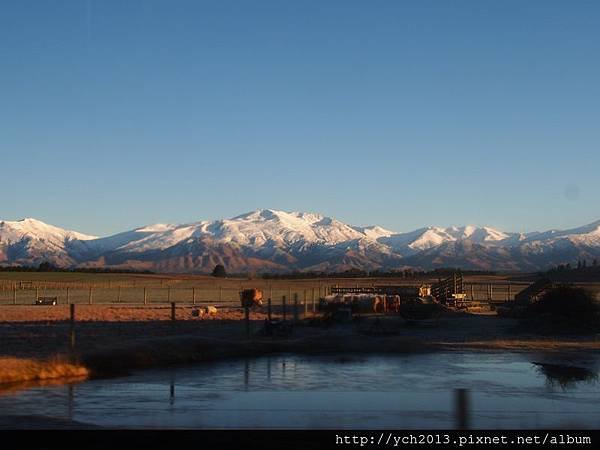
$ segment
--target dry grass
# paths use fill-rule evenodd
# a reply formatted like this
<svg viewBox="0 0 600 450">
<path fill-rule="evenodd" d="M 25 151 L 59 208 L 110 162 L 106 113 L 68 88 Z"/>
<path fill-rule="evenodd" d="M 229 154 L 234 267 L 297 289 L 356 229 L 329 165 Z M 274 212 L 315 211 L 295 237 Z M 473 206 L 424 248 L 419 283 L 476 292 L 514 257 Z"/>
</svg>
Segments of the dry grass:
<svg viewBox="0 0 600 450">
<path fill-rule="evenodd" d="M 54 380 L 64 378 L 74 379 L 75 378 L 86 378 L 89 374 L 89 370 L 80 364 L 69 362 L 60 358 L 56 358 L 45 361 L 30 359 L 24 359 L 9 357 L 0 357 L 0 383 L 12 383 L 30 381 Z"/>
<path fill-rule="evenodd" d="M 100 322 L 124 322 L 171 321 L 171 307 L 166 305 L 138 306 L 96 305 L 76 305 L 76 322 L 83 322 L 91 321 Z M 0 307 L 0 323 L 41 322 L 46 323 L 66 321 L 70 318 L 69 305 L 45 306 L 35 306 L 20 305 L 14 306 Z M 192 315 L 193 306 L 176 306 L 176 320 L 183 321 L 232 320 L 242 320 L 244 311 L 239 307 L 218 309 L 217 315 L 205 315 L 198 317 Z M 266 308 L 252 313 L 253 317 L 264 319 Z"/>
<path fill-rule="evenodd" d="M 10 289 L 16 283 L 23 282 L 35 286 L 64 288 L 68 286 L 72 288 L 93 286 L 98 287 L 167 287 L 214 289 L 222 288 L 238 290 L 242 287 L 255 287 L 268 290 L 270 286 L 275 290 L 280 290 L 282 296 L 288 288 L 299 292 L 304 289 L 323 288 L 339 285 L 347 287 L 381 285 L 411 285 L 425 283 L 433 283 L 439 280 L 437 276 L 409 278 L 399 277 L 369 278 L 337 278 L 275 279 L 251 278 L 239 277 L 217 278 L 206 275 L 167 274 L 70 273 L 58 272 L 0 272 L 0 287 L 4 286 Z M 507 276 L 491 275 L 481 276 L 465 275 L 465 283 L 505 283 L 511 279 Z M 527 281 L 511 280 L 516 286 L 521 284 L 528 285 Z"/>
</svg>

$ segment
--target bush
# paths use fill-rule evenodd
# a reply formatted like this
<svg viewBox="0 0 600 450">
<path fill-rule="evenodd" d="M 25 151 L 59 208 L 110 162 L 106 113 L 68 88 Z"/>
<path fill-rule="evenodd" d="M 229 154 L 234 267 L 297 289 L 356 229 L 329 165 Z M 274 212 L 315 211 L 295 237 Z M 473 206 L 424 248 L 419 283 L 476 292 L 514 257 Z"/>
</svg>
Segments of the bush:
<svg viewBox="0 0 600 450">
<path fill-rule="evenodd" d="M 216 277 L 225 278 L 227 275 L 226 271 L 224 266 L 220 264 L 217 264 L 213 270 L 212 275 L 212 276 Z"/>
<path fill-rule="evenodd" d="M 528 315 L 550 314 L 577 319 L 588 320 L 596 316 L 598 312 L 598 307 L 592 295 L 585 289 L 563 284 L 548 291 L 542 296 L 538 302 L 530 305 L 527 310 Z"/>
<path fill-rule="evenodd" d="M 599 307 L 591 293 L 584 289 L 568 285 L 562 285 L 547 291 L 538 302 L 529 305 L 524 314 L 525 322 L 532 330 L 543 331 L 548 333 L 559 332 L 585 333 L 595 331 L 599 323 L 598 317 Z"/>
</svg>

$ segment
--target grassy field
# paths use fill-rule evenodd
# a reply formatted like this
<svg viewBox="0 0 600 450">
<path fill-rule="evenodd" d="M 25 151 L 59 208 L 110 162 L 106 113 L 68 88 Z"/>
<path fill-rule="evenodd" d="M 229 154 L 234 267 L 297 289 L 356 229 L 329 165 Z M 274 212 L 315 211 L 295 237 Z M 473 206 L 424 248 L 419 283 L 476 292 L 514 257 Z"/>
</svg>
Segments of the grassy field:
<svg viewBox="0 0 600 450">
<path fill-rule="evenodd" d="M 49 272 L 0 272 L 0 287 L 11 287 L 16 284 L 23 284 L 24 286 L 87 287 L 91 285 L 95 287 L 162 287 L 175 286 L 185 288 L 197 287 L 204 288 L 215 288 L 221 286 L 227 288 L 238 288 L 244 285 L 258 286 L 263 288 L 270 285 L 277 286 L 315 287 L 328 285 L 353 286 L 389 285 L 431 283 L 437 281 L 437 277 L 392 278 L 388 277 L 380 278 L 337 278 L 268 280 L 260 278 L 240 278 L 236 277 L 220 278 L 204 275 L 191 275 L 96 273 Z M 465 282 L 478 283 L 505 283 L 510 281 L 516 283 L 525 283 L 530 282 L 532 278 L 525 275 L 514 277 L 499 275 L 474 275 L 465 277 Z"/>
<path fill-rule="evenodd" d="M 59 304 L 76 303 L 126 303 L 145 304 L 173 302 L 191 304 L 237 304 L 239 300 L 239 291 L 245 288 L 257 288 L 263 290 L 265 298 L 272 298 L 274 302 L 281 302 L 283 297 L 291 304 L 297 298 L 300 304 L 311 305 L 329 293 L 332 287 L 366 287 L 386 285 L 417 285 L 437 282 L 437 278 L 339 278 L 274 280 L 242 278 L 218 278 L 200 275 L 109 274 L 87 273 L 74 273 L 2 272 L 0 276 L 0 305 L 21 304 L 33 304 L 37 297 L 56 297 Z M 500 302 L 512 300 L 515 294 L 528 285 L 522 281 L 515 282 L 501 276 L 471 276 L 465 278 L 465 288 L 474 300 Z"/>
<path fill-rule="evenodd" d="M 245 282 L 272 283 L 298 283 L 303 284 L 307 282 L 314 283 L 325 283 L 355 280 L 345 278 L 285 280 L 265 280 L 261 278 L 235 277 L 219 278 L 206 275 L 125 273 L 89 273 L 67 272 L 0 272 L 0 284 L 9 284 L 21 282 L 38 284 L 42 283 L 71 284 L 91 284 L 99 286 L 119 285 L 126 286 L 155 286 L 181 285 L 186 287 L 199 286 L 234 285 Z M 355 279 L 361 282 L 373 279 Z"/>
<path fill-rule="evenodd" d="M 42 272 L 0 272 L 0 305 L 21 304 L 33 304 L 37 297 L 56 297 L 59 304 L 75 303 L 138 304 L 168 303 L 234 305 L 239 302 L 239 291 L 245 288 L 257 288 L 263 290 L 265 298 L 272 298 L 274 302 L 281 302 L 284 295 L 289 304 L 297 298 L 299 303 L 309 305 L 328 294 L 332 287 L 363 287 L 393 285 L 415 285 L 436 283 L 436 277 L 395 278 L 338 278 L 271 280 L 259 278 L 218 278 L 202 275 L 121 274 Z M 464 276 L 465 290 L 469 297 L 476 301 L 497 303 L 513 300 L 515 295 L 527 286 L 532 277 L 524 274 L 515 276 L 489 275 Z M 597 296 L 600 292 L 600 283 L 577 283 L 592 291 Z"/>
</svg>

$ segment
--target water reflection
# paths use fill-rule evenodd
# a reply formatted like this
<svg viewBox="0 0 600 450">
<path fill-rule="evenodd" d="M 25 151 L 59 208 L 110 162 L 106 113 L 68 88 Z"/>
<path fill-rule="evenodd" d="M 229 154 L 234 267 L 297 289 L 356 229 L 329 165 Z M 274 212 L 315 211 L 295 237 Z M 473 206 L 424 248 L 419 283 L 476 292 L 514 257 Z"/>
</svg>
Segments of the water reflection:
<svg viewBox="0 0 600 450">
<path fill-rule="evenodd" d="M 247 392 L 249 388 L 250 372 L 250 364 L 248 359 L 244 359 L 244 387 Z"/>
<path fill-rule="evenodd" d="M 532 365 L 530 355 L 487 352 L 449 352 L 416 355 L 322 356 L 275 355 L 267 357 L 222 361 L 201 365 L 139 371 L 125 377 L 90 380 L 75 386 L 41 386 L 0 396 L 0 414 L 30 416 L 67 417 L 80 422 L 109 427 L 140 428 L 331 428 L 337 429 L 402 428 L 522 428 L 576 426 L 596 427 L 600 421 L 598 377 L 592 369 L 600 364 L 598 355 L 586 355 L 584 360 L 569 356 L 569 366 L 557 365 L 557 355 L 537 355 Z M 549 390 L 547 383 L 558 386 Z"/>
<path fill-rule="evenodd" d="M 532 363 L 541 374 L 545 376 L 549 386 L 553 387 L 557 385 L 564 390 L 571 389 L 575 387 L 577 383 L 582 382 L 593 384 L 598 381 L 598 375 L 596 372 L 583 367 L 572 366 L 568 365 L 534 362 Z"/>
<path fill-rule="evenodd" d="M 169 394 L 170 392 L 169 401 L 170 405 L 173 406 L 175 402 L 175 381 L 174 376 L 171 376 L 170 382 L 170 386 Z"/>
<path fill-rule="evenodd" d="M 18 392 L 38 387 L 51 386 L 64 386 L 66 382 L 70 385 L 86 381 L 88 377 L 70 377 L 66 378 L 58 378 L 38 380 L 20 381 L 21 382 L 5 383 L 0 385 L 0 397 L 4 395 L 13 395 Z"/>
<path fill-rule="evenodd" d="M 74 403 L 74 385 L 72 384 L 68 384 L 67 388 L 68 394 L 68 408 L 67 417 L 71 420 L 73 419 Z"/>
</svg>

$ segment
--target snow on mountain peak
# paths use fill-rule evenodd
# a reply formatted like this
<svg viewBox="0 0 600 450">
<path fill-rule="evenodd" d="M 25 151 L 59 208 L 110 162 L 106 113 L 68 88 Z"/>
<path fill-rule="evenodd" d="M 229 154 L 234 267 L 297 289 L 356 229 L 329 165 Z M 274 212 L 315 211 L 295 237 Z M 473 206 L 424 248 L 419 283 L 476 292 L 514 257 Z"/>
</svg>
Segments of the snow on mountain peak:
<svg viewBox="0 0 600 450">
<path fill-rule="evenodd" d="M 369 239 L 376 240 L 383 237 L 389 237 L 395 234 L 394 232 L 379 226 L 368 226 L 366 227 L 356 227 L 355 229 L 362 232 Z"/>
<path fill-rule="evenodd" d="M 411 249 L 416 250 L 422 250 L 430 248 L 441 244 L 447 241 L 453 241 L 457 238 L 448 233 L 446 229 L 441 228 L 437 227 L 429 227 L 424 230 L 422 234 L 410 244 L 407 246 Z"/>
<path fill-rule="evenodd" d="M 16 221 L 0 221 L 0 259 L 3 263 L 27 265 L 35 265 L 45 261 L 61 266 L 68 266 L 75 262 L 71 252 L 76 253 L 78 248 L 86 242 L 94 241 L 96 237 L 60 228 L 33 218 L 26 218 Z"/>
<path fill-rule="evenodd" d="M 0 222 L 0 260 L 2 264 L 33 264 L 48 261 L 65 266 L 96 264 L 135 264 L 164 270 L 166 263 L 171 271 L 211 271 L 216 262 L 230 264 L 242 271 L 257 263 L 261 267 L 277 267 L 281 270 L 344 270 L 350 267 L 373 268 L 396 268 L 406 264 L 418 267 L 431 267 L 443 264 L 459 267 L 476 267 L 480 262 L 484 268 L 496 267 L 535 269 L 572 260 L 577 253 L 583 258 L 600 257 L 600 221 L 574 229 L 541 233 L 507 233 L 488 226 L 437 227 L 431 226 L 405 233 L 396 233 L 378 226 L 351 226 L 334 218 L 315 213 L 289 212 L 271 209 L 259 209 L 228 219 L 178 224 L 153 224 L 103 238 L 97 238 L 50 225 L 33 218 Z"/>
<path fill-rule="evenodd" d="M 279 211 L 274 210 L 270 209 L 260 209 L 252 211 L 236 216 L 228 220 L 269 220 L 276 219 L 278 215 Z"/>
<path fill-rule="evenodd" d="M 136 231 L 143 232 L 151 232 L 149 233 L 158 232 L 163 232 L 167 231 L 172 230 L 177 227 L 176 225 L 168 224 L 156 223 L 158 224 L 154 224 L 142 227 L 136 229 Z"/>
<path fill-rule="evenodd" d="M 290 212 L 266 209 L 259 209 L 228 220 L 218 221 L 219 227 L 212 226 L 214 237 L 222 242 L 233 242 L 241 245 L 262 246 L 269 242 L 276 245 L 290 245 L 302 242 L 307 244 L 320 243 L 334 244 L 346 240 L 359 238 L 363 235 L 340 221 L 314 213 Z"/>
<path fill-rule="evenodd" d="M 68 239 L 73 240 L 89 240 L 96 239 L 96 236 L 87 235 L 77 232 L 60 228 L 41 221 L 34 218 L 25 218 L 15 221 L 4 221 L 0 222 L 0 231 L 5 238 L 16 240 L 24 238 L 29 238 L 46 240 L 63 241 Z"/>
<path fill-rule="evenodd" d="M 258 209 L 232 218 L 231 221 L 237 221 L 241 220 L 258 222 L 269 221 L 279 221 L 293 225 L 295 220 L 300 220 L 304 222 L 313 223 L 318 222 L 324 219 L 324 216 L 315 213 L 297 212 L 289 212 L 271 209 Z"/>
</svg>

